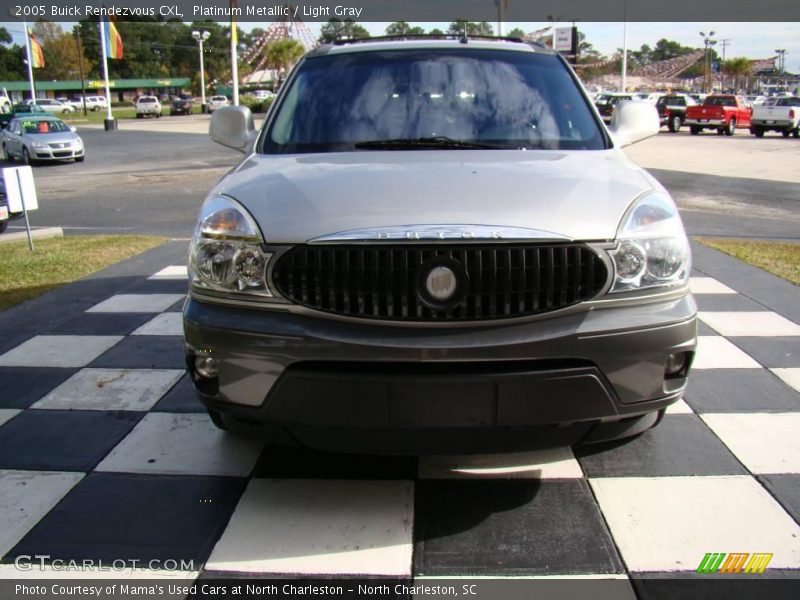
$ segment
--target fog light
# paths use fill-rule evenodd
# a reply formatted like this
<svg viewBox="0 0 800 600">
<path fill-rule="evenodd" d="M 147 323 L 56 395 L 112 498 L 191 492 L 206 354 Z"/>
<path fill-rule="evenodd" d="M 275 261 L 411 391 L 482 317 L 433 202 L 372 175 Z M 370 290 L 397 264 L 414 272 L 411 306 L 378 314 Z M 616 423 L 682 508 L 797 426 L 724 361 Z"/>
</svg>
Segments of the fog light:
<svg viewBox="0 0 800 600">
<path fill-rule="evenodd" d="M 666 360 L 665 373 L 666 377 L 674 377 L 682 374 L 687 365 L 687 361 L 688 353 L 684 352 L 670 354 Z"/>
<path fill-rule="evenodd" d="M 204 378 L 211 379 L 218 377 L 217 362 L 213 357 L 206 355 L 199 355 L 195 357 L 194 367 L 197 374 Z"/>
</svg>

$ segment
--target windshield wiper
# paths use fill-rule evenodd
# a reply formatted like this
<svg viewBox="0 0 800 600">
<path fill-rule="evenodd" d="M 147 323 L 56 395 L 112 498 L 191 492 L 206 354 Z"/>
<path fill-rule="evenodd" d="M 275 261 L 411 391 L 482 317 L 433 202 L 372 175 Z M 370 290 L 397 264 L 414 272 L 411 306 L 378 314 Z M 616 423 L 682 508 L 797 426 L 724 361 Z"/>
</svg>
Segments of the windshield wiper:
<svg viewBox="0 0 800 600">
<path fill-rule="evenodd" d="M 357 149 L 514 149 L 513 146 L 498 144 L 486 143 L 475 141 L 458 140 L 444 136 L 434 136 L 432 137 L 410 138 L 401 138 L 358 142 L 353 145 Z"/>
</svg>

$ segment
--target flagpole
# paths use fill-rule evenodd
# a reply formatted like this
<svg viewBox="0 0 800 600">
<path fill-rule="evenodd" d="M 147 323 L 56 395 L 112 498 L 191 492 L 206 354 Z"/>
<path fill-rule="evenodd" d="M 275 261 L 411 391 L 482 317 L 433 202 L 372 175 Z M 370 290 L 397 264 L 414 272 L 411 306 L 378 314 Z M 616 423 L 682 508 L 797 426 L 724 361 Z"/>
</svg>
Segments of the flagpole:
<svg viewBox="0 0 800 600">
<path fill-rule="evenodd" d="M 108 74 L 106 36 L 105 20 L 102 16 L 100 19 L 100 35 L 102 62 L 106 100 L 107 102 L 107 113 L 104 125 L 106 131 L 117 129 L 117 124 L 112 113 L 110 93 L 110 87 Z"/>
<path fill-rule="evenodd" d="M 34 82 L 32 61 L 31 52 L 29 33 L 26 21 L 24 19 L 23 24 L 25 32 L 26 47 L 27 65 L 30 89 L 32 104 L 36 105 L 36 99 Z"/>
<path fill-rule="evenodd" d="M 234 14 L 238 4 L 238 0 L 231 0 L 230 4 L 232 9 L 230 21 L 231 27 L 230 37 L 231 65 L 232 89 L 232 100 L 234 105 L 239 105 L 238 66 L 238 39 L 237 28 Z"/>
</svg>

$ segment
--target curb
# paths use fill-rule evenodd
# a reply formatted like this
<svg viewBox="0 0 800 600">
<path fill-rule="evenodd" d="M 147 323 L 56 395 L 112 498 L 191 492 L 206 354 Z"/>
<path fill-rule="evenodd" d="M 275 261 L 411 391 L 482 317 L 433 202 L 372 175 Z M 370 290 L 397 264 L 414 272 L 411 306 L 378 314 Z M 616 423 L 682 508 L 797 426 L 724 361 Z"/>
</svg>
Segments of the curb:
<svg viewBox="0 0 800 600">
<path fill-rule="evenodd" d="M 43 239 L 59 237 L 65 237 L 62 228 L 58 227 L 51 227 L 49 228 L 31 229 L 31 235 L 32 239 Z M 0 244 L 17 242 L 27 240 L 27 235 L 26 231 L 18 231 L 20 232 L 7 233 L 0 236 Z"/>
</svg>

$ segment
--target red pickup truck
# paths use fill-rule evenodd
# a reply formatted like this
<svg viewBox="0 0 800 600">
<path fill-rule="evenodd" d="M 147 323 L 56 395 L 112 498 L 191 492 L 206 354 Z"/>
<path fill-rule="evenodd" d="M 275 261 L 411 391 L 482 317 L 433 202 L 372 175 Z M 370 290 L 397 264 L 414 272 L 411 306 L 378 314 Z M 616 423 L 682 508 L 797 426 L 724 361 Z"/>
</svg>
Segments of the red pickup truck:
<svg viewBox="0 0 800 600">
<path fill-rule="evenodd" d="M 692 135 L 696 135 L 706 128 L 715 129 L 719 135 L 725 134 L 729 136 L 733 135 L 736 128 L 749 128 L 752 110 L 742 97 L 733 95 L 711 95 L 706 98 L 702 105 L 687 107 L 684 124 L 689 126 Z"/>
</svg>

